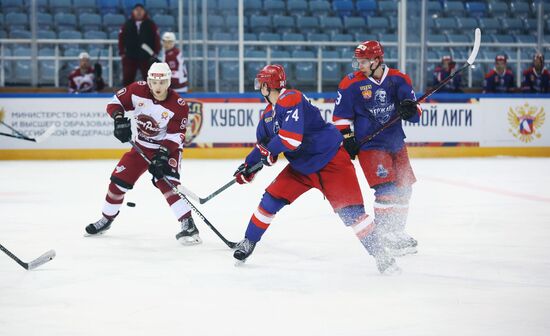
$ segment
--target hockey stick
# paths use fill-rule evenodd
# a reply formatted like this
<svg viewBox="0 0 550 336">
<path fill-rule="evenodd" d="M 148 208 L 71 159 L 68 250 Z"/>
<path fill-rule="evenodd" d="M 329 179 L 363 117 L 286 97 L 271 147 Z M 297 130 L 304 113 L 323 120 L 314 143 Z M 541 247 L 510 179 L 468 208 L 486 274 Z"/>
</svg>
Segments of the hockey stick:
<svg viewBox="0 0 550 336">
<path fill-rule="evenodd" d="M 55 251 L 51 250 L 45 253 L 39 257 L 33 260 L 28 263 L 24 262 L 3 246 L 0 243 L 0 250 L 1 250 L 14 260 L 21 266 L 27 270 L 32 270 L 44 264 L 53 259 L 56 255 Z"/>
<path fill-rule="evenodd" d="M 11 137 L 24 140 L 40 143 L 47 139 L 49 137 L 55 132 L 56 126 L 52 124 L 46 131 L 39 136 L 34 138 L 29 137 L 21 132 L 12 127 L 4 122 L 0 120 L 1 125 L 2 124 L 11 130 L 15 133 L 15 135 L 1 132 L 0 131 L 0 135 L 5 136 Z"/>
<path fill-rule="evenodd" d="M 207 202 L 237 182 L 235 177 L 234 179 L 230 181 L 209 195 L 203 198 L 200 197 L 182 185 L 179 186 L 179 189 L 186 195 L 190 198 L 197 201 L 201 204 L 203 204 Z M 255 173 L 263 168 L 263 163 L 259 162 L 251 167 L 249 173 Z"/>
<path fill-rule="evenodd" d="M 458 74 L 463 72 L 471 66 L 474 62 L 477 56 L 480 47 L 481 39 L 481 32 L 479 28 L 475 28 L 475 36 L 474 45 L 471 53 L 465 64 L 459 69 L 444 79 L 434 88 L 430 90 L 417 100 L 417 103 L 421 103 L 444 86 Z M 364 138 L 359 142 L 358 146 L 360 147 L 364 144 L 370 141 L 379 134 L 390 126 L 402 118 L 398 115 L 372 134 Z"/>
<path fill-rule="evenodd" d="M 161 178 L 165 181 L 175 194 L 176 194 L 190 206 L 190 207 L 210 228 L 228 247 L 233 248 L 237 245 L 237 243 L 227 240 L 206 218 L 189 200 L 172 182 L 165 177 Z M 142 150 L 136 145 L 134 141 L 130 140 L 129 142 L 134 149 L 147 163 L 147 164 L 151 164 L 151 161 L 147 158 Z"/>
<path fill-rule="evenodd" d="M 154 57 L 154 52 L 150 47 L 150 46 L 145 43 L 142 43 L 141 48 L 150 55 L 155 62 L 160 62 L 160 61 L 155 55 Z"/>
</svg>

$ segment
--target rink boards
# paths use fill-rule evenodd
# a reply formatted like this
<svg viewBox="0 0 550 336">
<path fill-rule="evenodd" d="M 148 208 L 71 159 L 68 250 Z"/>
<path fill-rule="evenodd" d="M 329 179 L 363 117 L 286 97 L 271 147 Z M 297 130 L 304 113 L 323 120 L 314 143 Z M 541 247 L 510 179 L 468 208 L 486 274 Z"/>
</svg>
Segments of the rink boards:
<svg viewBox="0 0 550 336">
<path fill-rule="evenodd" d="M 433 102 L 422 104 L 423 112 L 419 125 L 403 122 L 410 153 L 415 157 L 448 157 L 510 155 L 521 156 L 550 156 L 550 121 L 546 120 L 546 114 L 550 109 L 550 98 L 542 98 L 535 96 L 508 96 L 501 98 L 493 96 L 479 96 L 467 99 L 462 94 L 459 102 Z M 56 132 L 41 144 L 4 137 L 0 137 L 0 159 L 83 159 L 116 158 L 127 149 L 129 145 L 119 143 L 112 135 L 112 121 L 104 110 L 111 97 L 105 94 L 91 96 L 43 95 L 0 95 L 0 110 L 4 122 L 31 137 L 36 137 L 52 124 L 56 125 Z M 183 156 L 190 158 L 239 158 L 245 156 L 255 141 L 255 130 L 265 105 L 255 95 L 205 96 L 185 96 L 190 106 L 190 113 L 186 137 L 187 147 Z M 332 99 L 312 99 L 326 120 L 331 120 L 334 104 Z M 0 131 L 6 133 L 11 132 L 2 125 Z"/>
</svg>

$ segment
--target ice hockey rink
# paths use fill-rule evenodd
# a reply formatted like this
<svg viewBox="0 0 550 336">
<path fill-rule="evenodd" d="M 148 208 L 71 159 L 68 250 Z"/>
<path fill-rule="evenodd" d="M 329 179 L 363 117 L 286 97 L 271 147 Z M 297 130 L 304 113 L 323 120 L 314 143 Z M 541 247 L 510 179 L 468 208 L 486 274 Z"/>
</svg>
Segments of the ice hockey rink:
<svg viewBox="0 0 550 336">
<path fill-rule="evenodd" d="M 196 217 L 204 244 L 185 248 L 174 239 L 179 227 L 163 198 L 145 175 L 124 200 L 137 203 L 135 208 L 124 207 L 111 229 L 101 237 L 84 237 L 84 226 L 99 218 L 109 174 L 117 161 L 5 161 L 0 166 L 0 215 L 2 226 L 1 243 L 27 262 L 49 249 L 57 250 L 57 258 L 33 271 L 26 271 L 2 253 L 0 257 L 0 335 L 442 335 L 547 335 L 550 325 L 550 262 L 547 249 L 550 235 L 550 159 L 530 158 L 415 159 L 412 163 L 418 178 L 411 205 L 408 230 L 419 242 L 419 254 L 398 259 L 404 273 L 391 277 L 379 275 L 374 262 L 349 229 L 345 228 L 318 191 L 311 190 L 291 206 L 282 210 L 245 265 L 235 268 L 232 252 Z M 239 241 L 265 187 L 287 162 L 279 162 L 275 167 L 264 169 L 250 186 L 234 186 L 198 208 L 229 240 Z M 238 160 L 183 160 L 183 183 L 203 197 L 230 179 Z M 370 213 L 373 198 L 362 175 L 360 180 Z"/>
</svg>

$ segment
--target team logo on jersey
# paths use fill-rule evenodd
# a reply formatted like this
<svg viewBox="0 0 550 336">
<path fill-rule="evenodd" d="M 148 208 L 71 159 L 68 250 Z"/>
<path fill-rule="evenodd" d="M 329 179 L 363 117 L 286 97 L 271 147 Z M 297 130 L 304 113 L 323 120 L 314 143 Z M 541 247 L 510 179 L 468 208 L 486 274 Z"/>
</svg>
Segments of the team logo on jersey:
<svg viewBox="0 0 550 336">
<path fill-rule="evenodd" d="M 541 137 L 540 129 L 543 125 L 545 120 L 545 113 L 543 107 L 531 106 L 527 102 L 524 105 L 513 108 L 509 107 L 508 120 L 511 127 L 509 131 L 514 137 L 525 143 L 528 143 Z"/>
<path fill-rule="evenodd" d="M 120 173 L 126 169 L 127 168 L 123 165 L 119 165 L 121 166 L 116 166 L 115 171 L 116 173 Z"/>
<path fill-rule="evenodd" d="M 168 162 L 169 165 L 174 168 L 177 168 L 177 160 L 174 158 L 170 158 Z"/>
<path fill-rule="evenodd" d="M 364 99 L 370 99 L 372 96 L 372 89 L 371 91 L 372 85 L 363 85 L 365 86 L 360 86 L 361 93 Z"/>
<path fill-rule="evenodd" d="M 186 103 L 184 99 L 182 98 L 178 98 L 177 103 L 182 106 L 184 106 Z"/>
<path fill-rule="evenodd" d="M 380 88 L 375 92 L 375 101 L 379 104 L 383 106 L 387 105 L 387 93 L 384 89 Z"/>
<path fill-rule="evenodd" d="M 150 137 L 154 137 L 158 135 L 160 133 L 161 129 L 159 126 L 157 121 L 152 117 L 148 115 L 142 114 L 141 114 L 137 117 L 136 122 L 137 126 L 140 132 L 141 132 L 146 136 Z"/>
<path fill-rule="evenodd" d="M 147 84 L 146 81 L 138 81 L 137 84 L 143 86 L 145 86 Z"/>
<path fill-rule="evenodd" d="M 184 144 L 188 147 L 199 134 L 202 127 L 203 121 L 203 103 L 198 101 L 192 100 L 183 101 L 183 99 L 181 100 L 189 106 L 189 114 L 187 119 L 182 120 L 182 125 L 179 126 L 183 126 L 186 127 L 186 133 L 184 139 L 185 140 Z M 184 120 L 186 125 L 183 125 Z"/>
<path fill-rule="evenodd" d="M 386 178 L 388 175 L 388 170 L 381 164 L 380 163 L 377 167 L 376 175 L 381 178 Z"/>
<path fill-rule="evenodd" d="M 188 119 L 187 118 L 183 118 L 180 124 L 180 129 L 184 130 L 186 127 Z"/>
<path fill-rule="evenodd" d="M 161 118 L 164 120 L 168 119 L 169 113 L 168 111 L 163 111 L 161 115 Z"/>
<path fill-rule="evenodd" d="M 274 133 L 277 134 L 279 133 L 280 127 L 278 120 L 275 119 L 274 123 L 273 128 Z"/>
<path fill-rule="evenodd" d="M 124 88 L 120 89 L 118 92 L 117 90 L 116 96 L 119 97 L 125 94 L 127 90 L 126 88 Z"/>
</svg>

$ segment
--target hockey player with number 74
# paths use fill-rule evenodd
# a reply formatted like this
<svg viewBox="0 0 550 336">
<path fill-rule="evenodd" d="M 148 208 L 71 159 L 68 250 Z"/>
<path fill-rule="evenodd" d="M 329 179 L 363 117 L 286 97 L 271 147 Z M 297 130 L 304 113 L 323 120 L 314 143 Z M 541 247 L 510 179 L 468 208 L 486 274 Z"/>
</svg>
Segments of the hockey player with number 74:
<svg viewBox="0 0 550 336">
<path fill-rule="evenodd" d="M 350 227 L 367 250 L 375 259 L 380 273 L 392 274 L 400 271 L 393 258 L 382 247 L 377 228 L 372 218 L 365 213 L 362 195 L 353 165 L 345 149 L 341 146 L 343 138 L 335 126 L 324 121 L 318 109 L 298 90 L 285 89 L 287 79 L 282 65 L 266 65 L 255 77 L 255 89 L 260 91 L 268 104 L 260 119 L 256 132 L 257 144 L 234 174 L 239 184 L 251 182 L 255 175 L 248 169 L 261 161 L 266 166 L 272 166 L 282 153 L 290 162 L 267 188 L 257 209 L 249 221 L 244 238 L 236 247 L 233 257 L 242 263 L 250 256 L 277 213 L 284 207 L 312 188 L 316 188 L 322 192 L 346 226 Z"/>
</svg>

